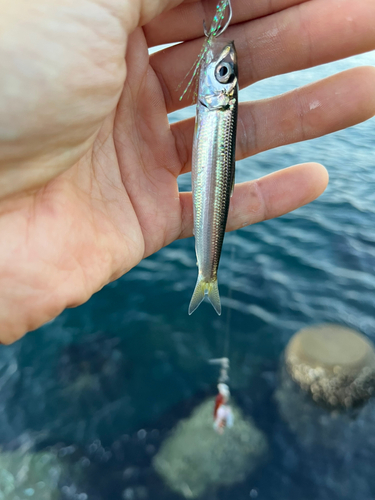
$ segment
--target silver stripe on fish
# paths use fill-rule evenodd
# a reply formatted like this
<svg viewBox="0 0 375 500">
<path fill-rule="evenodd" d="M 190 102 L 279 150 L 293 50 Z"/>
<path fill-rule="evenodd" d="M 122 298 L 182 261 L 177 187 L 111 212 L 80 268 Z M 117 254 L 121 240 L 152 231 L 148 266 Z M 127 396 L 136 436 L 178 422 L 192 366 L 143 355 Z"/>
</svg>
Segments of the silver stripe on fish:
<svg viewBox="0 0 375 500">
<path fill-rule="evenodd" d="M 217 273 L 227 220 L 230 198 L 233 192 L 235 171 L 235 152 L 238 99 L 238 78 L 237 57 L 234 43 L 222 41 L 211 35 L 207 41 L 208 46 L 200 67 L 192 161 L 192 181 L 195 246 L 199 274 L 189 308 L 189 314 L 193 313 L 203 300 L 206 295 L 217 313 L 221 315 L 221 306 L 217 280 Z"/>
</svg>

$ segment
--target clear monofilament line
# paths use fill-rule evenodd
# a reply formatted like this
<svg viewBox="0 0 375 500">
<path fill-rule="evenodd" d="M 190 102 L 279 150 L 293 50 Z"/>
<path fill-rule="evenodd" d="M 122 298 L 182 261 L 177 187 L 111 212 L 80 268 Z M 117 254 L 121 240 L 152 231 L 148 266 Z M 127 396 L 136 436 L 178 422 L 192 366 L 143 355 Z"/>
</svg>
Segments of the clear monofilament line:
<svg viewBox="0 0 375 500">
<path fill-rule="evenodd" d="M 224 344 L 223 349 L 224 356 L 229 359 L 230 339 L 230 325 L 231 321 L 232 309 L 230 302 L 232 298 L 233 293 L 233 289 L 232 285 L 233 281 L 233 277 L 229 282 L 229 286 L 228 295 L 229 302 L 227 311 L 227 315 L 226 328 Z M 232 242 L 231 240 L 232 245 L 230 259 L 230 263 L 234 262 L 235 252 L 235 244 L 232 236 Z"/>
</svg>

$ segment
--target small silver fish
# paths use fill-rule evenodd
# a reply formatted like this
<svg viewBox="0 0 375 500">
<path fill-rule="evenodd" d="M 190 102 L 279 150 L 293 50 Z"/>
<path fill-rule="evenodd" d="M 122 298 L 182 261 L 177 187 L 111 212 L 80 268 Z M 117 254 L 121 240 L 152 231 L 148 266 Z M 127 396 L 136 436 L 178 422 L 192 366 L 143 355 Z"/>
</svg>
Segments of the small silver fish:
<svg viewBox="0 0 375 500">
<path fill-rule="evenodd" d="M 195 289 L 189 307 L 189 314 L 193 313 L 203 300 L 206 295 L 217 313 L 221 315 L 221 306 L 217 280 L 217 273 L 228 214 L 230 198 L 234 188 L 236 131 L 238 103 L 238 74 L 236 50 L 233 42 L 224 42 L 212 35 L 207 40 L 207 47 L 200 68 L 192 162 L 192 184 L 194 215 L 195 248 L 199 273 Z"/>
</svg>

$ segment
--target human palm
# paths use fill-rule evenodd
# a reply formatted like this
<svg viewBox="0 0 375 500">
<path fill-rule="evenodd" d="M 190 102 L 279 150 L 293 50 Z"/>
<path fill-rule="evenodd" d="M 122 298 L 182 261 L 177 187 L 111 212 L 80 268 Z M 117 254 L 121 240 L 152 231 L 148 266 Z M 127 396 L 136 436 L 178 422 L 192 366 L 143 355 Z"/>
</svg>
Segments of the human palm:
<svg viewBox="0 0 375 500">
<path fill-rule="evenodd" d="M 5 76 L 0 84 L 0 104 L 4 111 L 0 123 L 0 340 L 9 343 L 54 317 L 64 309 L 82 303 L 108 282 L 124 274 L 142 259 L 178 238 L 192 234 L 192 202 L 190 193 L 178 193 L 177 177 L 190 169 L 193 120 L 186 120 L 169 126 L 166 114 L 185 105 L 175 90 L 194 60 L 201 44 L 203 8 L 199 1 L 72 1 L 36 0 L 19 19 L 15 5 L 23 0 L 6 5 L 0 30 L 11 49 L 3 50 L 0 41 L 0 68 Z M 287 0 L 244 2 L 233 0 L 234 19 L 226 35 L 234 38 L 238 50 L 241 87 L 271 75 L 314 65 L 375 48 L 373 25 L 375 10 L 373 0 L 363 0 L 354 6 L 351 1 Z M 237 148 L 237 159 L 277 146 L 322 135 L 369 118 L 375 109 L 373 68 L 358 68 L 276 98 L 242 105 L 240 109 Z M 325 188 L 327 181 L 326 169 L 316 164 L 306 164 L 289 168 L 261 179 L 236 186 L 229 215 L 228 230 L 286 213 L 316 198 Z M 180 40 L 187 42 L 149 57 L 148 46 Z"/>
</svg>

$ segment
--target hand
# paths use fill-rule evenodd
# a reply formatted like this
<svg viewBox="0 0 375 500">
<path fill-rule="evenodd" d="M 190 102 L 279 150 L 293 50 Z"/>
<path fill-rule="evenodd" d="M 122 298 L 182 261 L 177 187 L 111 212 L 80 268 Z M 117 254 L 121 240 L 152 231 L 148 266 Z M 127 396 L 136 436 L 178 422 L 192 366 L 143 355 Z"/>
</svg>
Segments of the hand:
<svg viewBox="0 0 375 500">
<path fill-rule="evenodd" d="M 83 303 L 96 291 L 129 270 L 142 259 L 178 238 L 192 236 L 192 203 L 190 194 L 178 192 L 177 177 L 190 169 L 193 122 L 188 120 L 169 126 L 166 114 L 182 106 L 176 88 L 195 59 L 202 43 L 202 20 L 205 15 L 201 2 L 174 0 L 36 0 L 32 2 L 0 0 L 2 15 L 0 22 L 0 293 L 0 341 L 9 343 L 59 314 L 63 309 Z M 235 40 L 239 58 L 241 87 L 263 78 L 319 64 L 375 48 L 375 4 L 373 0 L 361 0 L 355 4 L 350 0 L 259 0 L 255 2 L 232 0 L 234 16 L 226 35 Z M 357 68 L 275 98 L 240 105 L 237 159 L 284 144 L 309 139 L 355 124 L 372 116 L 375 109 L 374 68 Z M 323 166 L 305 163 L 236 187 L 227 224 L 230 230 L 283 214 L 313 200 L 325 189 L 328 176 Z M 148 46 L 182 40 L 187 42 L 149 57 Z M 309 103 L 318 101 L 322 104 L 311 111 Z"/>
</svg>

